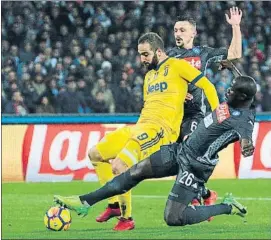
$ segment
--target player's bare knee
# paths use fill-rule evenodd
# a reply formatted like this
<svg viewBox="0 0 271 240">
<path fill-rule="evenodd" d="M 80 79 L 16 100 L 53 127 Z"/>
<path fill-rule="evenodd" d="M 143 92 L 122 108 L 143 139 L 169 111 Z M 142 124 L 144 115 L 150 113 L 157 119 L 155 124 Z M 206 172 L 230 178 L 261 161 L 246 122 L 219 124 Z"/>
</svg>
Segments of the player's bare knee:
<svg viewBox="0 0 271 240">
<path fill-rule="evenodd" d="M 99 162 L 103 161 L 103 160 L 100 154 L 95 146 L 91 148 L 88 153 L 88 156 L 91 162 L 96 163 L 94 162 Z"/>
</svg>

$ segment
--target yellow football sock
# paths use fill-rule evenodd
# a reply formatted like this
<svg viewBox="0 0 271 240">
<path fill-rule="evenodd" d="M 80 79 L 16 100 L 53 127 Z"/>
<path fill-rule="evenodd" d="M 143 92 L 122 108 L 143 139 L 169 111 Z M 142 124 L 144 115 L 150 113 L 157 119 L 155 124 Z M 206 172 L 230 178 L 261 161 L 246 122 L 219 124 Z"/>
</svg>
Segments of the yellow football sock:
<svg viewBox="0 0 271 240">
<path fill-rule="evenodd" d="M 138 142 L 134 140 L 129 140 L 124 149 L 119 153 L 117 157 L 127 164 L 128 168 L 138 163 L 139 156 L 140 152 L 140 146 Z M 121 216 L 127 219 L 128 218 L 132 216 L 132 210 L 131 195 L 131 191 L 129 191 L 124 194 L 120 195 L 119 196 L 119 201 L 121 208 Z"/>
<path fill-rule="evenodd" d="M 131 190 L 125 193 L 126 194 L 119 195 L 119 198 L 118 196 L 121 212 L 121 216 L 127 219 L 132 216 L 132 211 L 131 194 Z"/>
<path fill-rule="evenodd" d="M 114 174 L 112 172 L 112 167 L 110 163 L 104 162 L 96 162 L 98 163 L 93 163 L 93 165 L 96 171 L 96 173 L 98 177 L 99 181 L 102 186 L 109 181 L 114 177 Z M 118 196 L 115 196 L 110 198 L 109 197 L 108 202 L 110 204 L 112 204 L 119 201 Z"/>
</svg>

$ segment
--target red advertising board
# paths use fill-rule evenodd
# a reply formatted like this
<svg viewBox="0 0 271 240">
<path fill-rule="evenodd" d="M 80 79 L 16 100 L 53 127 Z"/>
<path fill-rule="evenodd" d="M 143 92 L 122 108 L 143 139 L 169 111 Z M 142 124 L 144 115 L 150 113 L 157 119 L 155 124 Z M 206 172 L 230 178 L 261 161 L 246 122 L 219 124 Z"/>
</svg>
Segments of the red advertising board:
<svg viewBox="0 0 271 240">
<path fill-rule="evenodd" d="M 70 181 L 74 180 L 97 181 L 97 177 L 94 169 L 88 158 L 88 150 L 100 141 L 105 134 L 125 125 L 126 124 L 47 124 L 43 125 L 6 125 L 2 127 L 2 181 L 16 181 L 39 182 Z M 239 142 L 229 146 L 220 153 L 219 152 L 220 160 L 211 178 L 271 178 L 271 122 L 262 122 L 255 124 L 253 136 L 255 147 L 255 152 L 253 157 L 245 158 L 241 157 Z"/>
<path fill-rule="evenodd" d="M 26 181 L 67 181 L 78 180 L 95 181 L 97 178 L 93 167 L 87 156 L 88 150 L 97 143 L 108 132 L 114 130 L 122 125 L 82 124 L 71 125 L 67 124 L 68 125 L 30 125 L 27 129 L 23 143 L 23 151 L 22 155 L 23 167 L 23 174 Z"/>
<path fill-rule="evenodd" d="M 235 166 L 236 174 L 238 178 L 271 178 L 271 122 L 262 122 L 260 123 L 255 123 L 253 134 L 253 138 L 255 149 L 254 155 L 250 157 L 245 158 L 241 155 L 240 148 L 240 143 L 235 143 L 235 150 L 234 148 L 235 155 L 234 160 L 235 158 Z"/>
<path fill-rule="evenodd" d="M 109 124 L 105 125 L 101 124 L 68 124 L 64 125 L 29 125 L 26 131 L 23 143 L 22 153 L 23 171 L 24 180 L 27 181 L 70 181 L 75 180 L 96 181 L 97 177 L 93 167 L 87 156 L 87 153 L 89 149 L 101 140 L 106 133 L 124 125 Z M 221 160 L 214 173 L 214 178 L 234 178 L 235 176 L 233 158 L 233 148 L 229 147 L 221 153 Z M 229 169 L 225 174 L 225 168 Z"/>
</svg>

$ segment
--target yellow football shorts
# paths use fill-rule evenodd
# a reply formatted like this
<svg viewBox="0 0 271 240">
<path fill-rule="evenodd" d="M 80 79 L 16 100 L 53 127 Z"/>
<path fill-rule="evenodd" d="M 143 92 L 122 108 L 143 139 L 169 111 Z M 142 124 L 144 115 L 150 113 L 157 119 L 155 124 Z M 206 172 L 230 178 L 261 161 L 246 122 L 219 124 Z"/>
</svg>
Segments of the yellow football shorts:
<svg viewBox="0 0 271 240">
<path fill-rule="evenodd" d="M 141 124 L 143 123 L 131 126 L 127 126 L 123 127 L 105 135 L 103 139 L 96 145 L 97 150 L 105 161 L 116 158 L 119 153 L 129 156 L 130 162 L 126 162 L 129 167 L 144 159 L 148 157 L 152 154 L 160 150 L 161 145 L 170 144 L 170 140 L 169 136 L 163 128 L 159 126 L 152 124 Z M 138 154 L 133 154 L 136 150 L 140 150 Z M 129 144 L 129 143 L 133 142 L 133 144 Z M 138 157 L 132 157 L 136 155 Z M 136 142 L 138 144 L 134 144 Z"/>
</svg>

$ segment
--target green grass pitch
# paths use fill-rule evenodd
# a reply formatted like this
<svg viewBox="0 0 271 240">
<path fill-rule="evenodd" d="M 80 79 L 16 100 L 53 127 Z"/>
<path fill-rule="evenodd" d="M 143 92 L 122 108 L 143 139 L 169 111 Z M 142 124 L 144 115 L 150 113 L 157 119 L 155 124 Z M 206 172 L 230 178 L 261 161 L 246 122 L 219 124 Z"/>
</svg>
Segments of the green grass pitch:
<svg viewBox="0 0 271 240">
<path fill-rule="evenodd" d="M 226 192 L 232 192 L 244 204 L 248 207 L 248 212 L 247 223 L 244 223 L 241 218 L 234 216 L 218 216 L 211 222 L 205 222 L 191 226 L 179 227 L 168 227 L 163 220 L 163 213 L 167 195 L 173 183 L 172 181 L 147 181 L 142 183 L 133 190 L 133 216 L 136 222 L 136 227 L 134 230 L 125 232 L 116 232 L 111 229 L 116 224 L 117 220 L 113 219 L 105 223 L 96 223 L 95 218 L 104 208 L 106 204 L 105 201 L 97 204 L 89 211 L 89 215 L 85 218 L 81 218 L 72 212 L 72 226 L 67 232 L 54 232 L 46 229 L 43 223 L 43 217 L 47 209 L 53 205 L 53 194 L 67 195 L 82 194 L 96 189 L 100 185 L 96 183 L 79 182 L 63 183 L 2 183 L 2 239 L 204 239 L 271 239 L 271 180 L 255 179 L 257 180 L 212 180 L 208 183 L 208 187 L 217 191 L 220 197 L 219 202 Z"/>
</svg>

